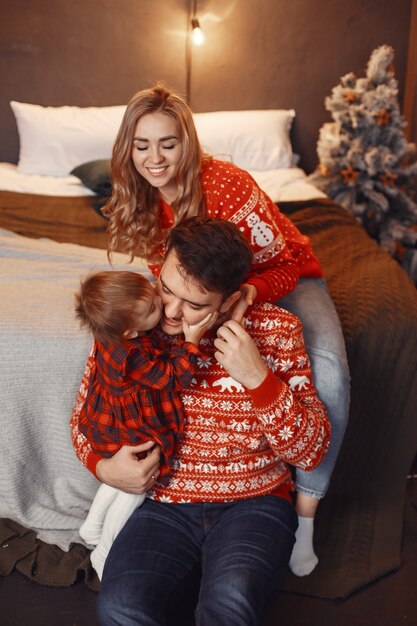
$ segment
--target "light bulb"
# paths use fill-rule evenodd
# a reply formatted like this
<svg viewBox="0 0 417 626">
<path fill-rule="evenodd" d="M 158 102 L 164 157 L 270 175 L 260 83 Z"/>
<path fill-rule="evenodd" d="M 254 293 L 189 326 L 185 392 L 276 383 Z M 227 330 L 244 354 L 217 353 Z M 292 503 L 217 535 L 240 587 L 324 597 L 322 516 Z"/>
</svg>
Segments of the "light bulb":
<svg viewBox="0 0 417 626">
<path fill-rule="evenodd" d="M 195 45 L 199 46 L 203 43 L 205 38 L 203 32 L 200 27 L 199 22 L 197 18 L 193 18 L 191 24 L 192 22 L 192 40 Z"/>
</svg>

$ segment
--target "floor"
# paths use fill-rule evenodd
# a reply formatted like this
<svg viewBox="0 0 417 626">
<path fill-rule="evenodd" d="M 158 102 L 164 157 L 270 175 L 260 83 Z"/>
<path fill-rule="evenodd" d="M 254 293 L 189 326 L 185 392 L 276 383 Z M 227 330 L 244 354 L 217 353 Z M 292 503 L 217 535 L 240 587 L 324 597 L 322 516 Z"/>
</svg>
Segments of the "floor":
<svg viewBox="0 0 417 626">
<path fill-rule="evenodd" d="M 348 626 L 417 626 L 417 477 L 408 479 L 408 495 L 406 505 L 403 544 L 403 564 L 399 570 L 379 580 L 342 601 L 324 600 L 286 593 L 277 592 L 270 602 L 263 626 Z M 0 580 L 0 626 L 99 626 L 95 614 L 95 594 L 82 581 L 69 588 L 50 588 L 33 583 L 17 572 Z M 189 612 L 183 610 L 185 598 L 180 598 L 180 608 L 172 608 L 171 615 L 183 612 L 182 616 L 171 621 L 169 626 L 193 626 L 193 620 Z"/>
</svg>

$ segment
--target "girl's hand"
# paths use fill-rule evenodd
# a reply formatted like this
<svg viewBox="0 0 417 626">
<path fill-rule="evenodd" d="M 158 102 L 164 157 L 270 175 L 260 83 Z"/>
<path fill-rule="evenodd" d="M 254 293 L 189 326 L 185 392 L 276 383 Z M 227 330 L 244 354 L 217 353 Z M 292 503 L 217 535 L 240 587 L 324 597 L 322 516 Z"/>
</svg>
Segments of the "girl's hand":
<svg viewBox="0 0 417 626">
<path fill-rule="evenodd" d="M 217 319 L 218 313 L 217 311 L 213 311 L 206 316 L 203 320 L 196 324 L 190 325 L 186 322 L 184 317 L 182 321 L 183 325 L 183 331 L 185 338 L 185 340 L 190 342 L 197 346 L 201 338 L 209 328 L 211 328 Z"/>
<path fill-rule="evenodd" d="M 236 321 L 241 324 L 246 311 L 249 306 L 253 304 L 257 295 L 257 290 L 255 286 L 247 283 L 243 283 L 240 288 L 241 296 L 233 308 L 231 312 L 231 319 Z"/>
<path fill-rule="evenodd" d="M 159 474 L 160 456 L 160 449 L 153 440 L 146 443 L 134 446 L 124 446 L 115 454 L 109 458 L 103 458 L 97 463 L 96 470 L 96 474 L 100 481 L 128 493 L 141 494 L 149 490 L 153 485 Z M 139 457 L 145 454 L 144 458 Z"/>
</svg>

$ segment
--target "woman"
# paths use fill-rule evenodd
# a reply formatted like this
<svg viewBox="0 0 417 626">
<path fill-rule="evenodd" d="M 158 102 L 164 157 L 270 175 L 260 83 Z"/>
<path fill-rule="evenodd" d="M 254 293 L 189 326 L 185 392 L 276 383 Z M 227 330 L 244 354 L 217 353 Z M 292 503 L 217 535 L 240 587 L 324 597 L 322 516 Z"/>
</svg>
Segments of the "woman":
<svg viewBox="0 0 417 626">
<path fill-rule="evenodd" d="M 291 570 L 298 576 L 308 575 L 318 562 L 313 546 L 314 517 L 320 498 L 325 495 L 343 438 L 348 417 L 349 395 L 349 376 L 343 337 L 336 311 L 326 289 L 321 268 L 307 237 L 303 236 L 259 187 L 249 174 L 230 163 L 218 160 L 202 153 L 190 109 L 178 95 L 158 84 L 153 88 L 136 93 L 128 105 L 113 149 L 112 166 L 113 193 L 104 210 L 109 220 L 109 252 L 120 250 L 146 259 L 153 274 L 158 275 L 164 252 L 165 241 L 171 228 L 186 217 L 201 214 L 234 222 L 249 240 L 254 256 L 252 270 L 241 290 L 241 298 L 233 312 L 234 319 L 241 321 L 247 307 L 256 301 L 273 302 L 297 315 L 302 321 L 305 340 L 313 371 L 313 380 L 321 399 L 327 407 L 332 426 L 332 443 L 324 462 L 312 472 L 296 471 L 297 496 L 296 509 L 300 520 L 290 564 Z"/>
</svg>

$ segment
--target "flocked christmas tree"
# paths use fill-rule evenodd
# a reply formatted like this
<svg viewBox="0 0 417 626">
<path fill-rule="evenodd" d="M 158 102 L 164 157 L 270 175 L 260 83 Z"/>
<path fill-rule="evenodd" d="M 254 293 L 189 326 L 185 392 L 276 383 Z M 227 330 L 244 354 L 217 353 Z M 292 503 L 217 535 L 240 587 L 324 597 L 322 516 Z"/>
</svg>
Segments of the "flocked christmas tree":
<svg viewBox="0 0 417 626">
<path fill-rule="evenodd" d="M 369 60 L 365 77 L 359 79 L 352 73 L 345 75 L 325 100 L 325 108 L 331 112 L 334 121 L 324 124 L 320 130 L 317 148 L 319 163 L 317 170 L 310 177 L 310 181 L 355 215 L 371 237 L 375 238 L 385 250 L 397 259 L 417 285 L 417 206 L 410 194 L 412 180 L 417 174 L 416 150 L 414 144 L 408 143 L 404 133 L 405 122 L 400 112 L 398 100 L 398 83 L 394 76 L 393 60 L 394 52 L 391 47 L 384 45 L 374 50 Z"/>
</svg>

